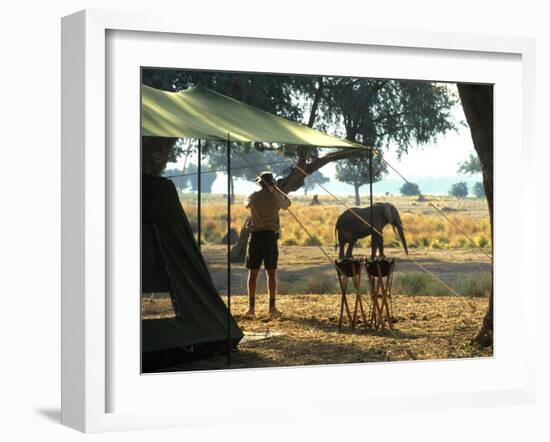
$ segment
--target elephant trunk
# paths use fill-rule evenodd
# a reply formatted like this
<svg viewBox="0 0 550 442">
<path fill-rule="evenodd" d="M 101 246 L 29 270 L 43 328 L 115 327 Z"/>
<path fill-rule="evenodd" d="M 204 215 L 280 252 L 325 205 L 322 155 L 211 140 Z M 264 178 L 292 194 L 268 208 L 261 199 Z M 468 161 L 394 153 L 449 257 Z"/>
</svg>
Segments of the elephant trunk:
<svg viewBox="0 0 550 442">
<path fill-rule="evenodd" d="M 398 224 L 396 227 L 398 233 L 403 246 L 406 253 L 408 256 L 408 252 L 407 243 L 404 233 L 404 230 L 402 224 Z"/>
<path fill-rule="evenodd" d="M 392 204 L 391 209 L 393 217 L 393 219 L 390 221 L 395 232 L 396 229 L 397 231 L 405 251 L 408 256 L 408 251 L 406 237 L 405 239 L 403 224 L 399 215 L 399 213 L 397 209 Z"/>
</svg>

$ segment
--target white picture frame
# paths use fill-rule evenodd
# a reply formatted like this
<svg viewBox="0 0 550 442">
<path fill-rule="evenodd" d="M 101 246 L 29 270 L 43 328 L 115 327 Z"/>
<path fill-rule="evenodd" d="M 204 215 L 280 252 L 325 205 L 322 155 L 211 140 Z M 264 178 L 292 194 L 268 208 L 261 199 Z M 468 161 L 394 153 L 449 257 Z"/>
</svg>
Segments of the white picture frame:
<svg viewBox="0 0 550 442">
<path fill-rule="evenodd" d="M 62 379 L 62 423 L 83 432 L 93 432 L 178 426 L 207 425 L 211 422 L 249 422 L 290 418 L 365 415 L 376 412 L 532 403 L 535 395 L 534 341 L 536 322 L 526 320 L 529 307 L 536 304 L 535 279 L 527 277 L 526 258 L 535 254 L 532 242 L 522 241 L 519 253 L 523 265 L 521 277 L 507 289 L 516 296 L 515 305 L 521 307 L 521 324 L 525 347 L 519 352 L 509 380 L 482 389 L 479 385 L 469 390 L 455 391 L 443 381 L 424 394 L 404 388 L 388 394 L 376 394 L 376 401 L 364 400 L 374 397 L 361 388 L 356 395 L 339 394 L 335 388 L 325 398 L 313 395 L 301 398 L 291 391 L 286 405 L 263 403 L 236 415 L 215 407 L 208 416 L 205 411 L 211 404 L 199 404 L 193 409 L 165 409 L 113 410 L 109 403 L 109 395 L 115 387 L 110 373 L 113 356 L 109 339 L 109 327 L 114 321 L 108 300 L 110 224 L 113 198 L 109 193 L 109 156 L 107 151 L 108 85 L 106 78 L 108 49 L 106 37 L 109 32 L 140 32 L 166 36 L 199 36 L 244 39 L 251 42 L 269 41 L 273 44 L 295 45 L 305 42 L 333 45 L 344 51 L 348 47 L 374 47 L 380 50 L 398 48 L 403 51 L 426 50 L 434 57 L 448 53 L 469 53 L 481 62 L 492 53 L 518 58 L 521 71 L 521 125 L 519 129 L 521 149 L 521 186 L 515 190 L 521 199 L 520 234 L 527 228 L 527 220 L 535 218 L 536 195 L 531 184 L 535 178 L 525 172 L 534 160 L 535 48 L 533 39 L 519 38 L 346 27 L 342 25 L 296 27 L 292 23 L 276 25 L 217 21 L 198 17 L 182 24 L 177 17 L 138 13 L 87 10 L 62 18 Z M 359 376 L 366 370 L 390 370 L 401 376 L 418 377 L 420 372 L 450 367 L 454 362 L 444 361 L 437 367 L 423 362 L 394 364 L 391 369 L 378 364 L 326 367 L 288 370 L 268 369 L 253 371 L 249 376 L 261 383 L 272 376 L 291 385 L 301 384 L 314 374 L 330 380 L 337 376 Z M 204 382 L 207 375 L 220 389 L 243 376 L 242 371 L 192 374 L 194 384 Z M 500 361 L 497 348 L 494 359 L 465 369 L 491 371 L 502 361 L 500 368 L 507 367 L 506 351 Z M 495 301 L 496 320 L 503 336 L 508 336 L 504 313 L 507 307 Z M 247 410 L 246 398 L 236 398 L 239 409 Z M 506 167 L 495 161 L 496 176 Z M 495 239 L 495 254 L 498 263 L 498 243 Z"/>
</svg>

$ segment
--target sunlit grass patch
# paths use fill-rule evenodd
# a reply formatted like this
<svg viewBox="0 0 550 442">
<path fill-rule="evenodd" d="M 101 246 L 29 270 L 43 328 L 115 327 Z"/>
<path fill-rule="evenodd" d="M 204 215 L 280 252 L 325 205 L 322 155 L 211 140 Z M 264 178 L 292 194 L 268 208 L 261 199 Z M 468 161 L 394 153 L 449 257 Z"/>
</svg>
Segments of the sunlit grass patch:
<svg viewBox="0 0 550 442">
<path fill-rule="evenodd" d="M 488 213 L 482 210 L 484 206 L 478 201 L 461 202 L 461 207 L 457 209 L 457 203 L 441 197 L 434 198 L 434 205 L 443 206 L 454 204 L 454 212 L 448 214 L 449 222 L 425 203 L 420 203 L 413 207 L 406 198 L 385 196 L 384 200 L 392 202 L 400 211 L 409 248 L 457 249 L 480 248 L 491 249 L 491 234 Z M 334 229 L 337 218 L 346 208 L 329 199 L 321 199 L 323 206 L 309 206 L 310 197 L 296 196 L 290 195 L 293 202 L 291 209 L 294 215 L 299 219 L 309 234 L 299 225 L 291 214 L 286 211 L 280 212 L 281 234 L 281 244 L 333 247 L 335 243 L 335 234 Z M 210 195 L 203 200 L 201 209 L 203 240 L 212 244 L 219 243 L 226 233 L 227 227 L 227 203 L 221 196 Z M 239 197 L 231 208 L 231 216 L 233 227 L 239 230 L 250 213 L 240 202 L 243 198 Z M 182 203 L 195 232 L 197 227 L 197 211 L 196 200 L 188 196 Z M 389 225 L 384 230 L 384 242 L 388 247 L 401 247 L 400 239 Z M 367 246 L 370 240 L 368 238 L 361 241 L 361 245 Z M 347 204 L 353 207 L 353 202 L 347 199 Z M 463 232 L 474 241 L 467 239 Z"/>
</svg>

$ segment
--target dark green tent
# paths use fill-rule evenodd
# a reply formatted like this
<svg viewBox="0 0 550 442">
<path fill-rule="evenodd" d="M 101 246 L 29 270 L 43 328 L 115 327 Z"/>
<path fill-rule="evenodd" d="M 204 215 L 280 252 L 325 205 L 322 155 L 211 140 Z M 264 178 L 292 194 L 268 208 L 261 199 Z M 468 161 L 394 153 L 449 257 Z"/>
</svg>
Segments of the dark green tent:
<svg viewBox="0 0 550 442">
<path fill-rule="evenodd" d="M 169 292 L 174 306 L 175 317 L 159 319 L 142 319 L 142 372 L 153 371 L 163 365 L 170 365 L 170 354 L 178 353 L 177 359 L 192 359 L 228 350 L 228 318 L 230 322 L 230 345 L 235 347 L 243 336 L 242 332 L 227 310 L 214 285 L 180 201 L 174 184 L 168 179 L 143 174 L 142 182 L 142 292 Z"/>
</svg>

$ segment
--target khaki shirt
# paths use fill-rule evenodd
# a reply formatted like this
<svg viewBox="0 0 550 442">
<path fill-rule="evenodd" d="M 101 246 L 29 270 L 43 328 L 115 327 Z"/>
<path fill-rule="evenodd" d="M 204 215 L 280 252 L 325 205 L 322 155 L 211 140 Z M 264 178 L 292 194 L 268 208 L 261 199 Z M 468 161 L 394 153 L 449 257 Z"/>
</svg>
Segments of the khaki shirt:
<svg viewBox="0 0 550 442">
<path fill-rule="evenodd" d="M 278 232 L 280 227 L 279 220 L 279 210 L 288 208 L 291 204 L 290 199 L 283 194 L 277 191 L 271 192 L 267 189 L 262 189 L 249 195 L 245 201 L 245 207 L 250 208 L 251 216 L 248 227 L 251 232 L 256 231 L 273 231 Z"/>
</svg>

